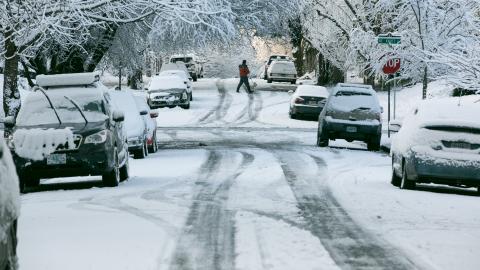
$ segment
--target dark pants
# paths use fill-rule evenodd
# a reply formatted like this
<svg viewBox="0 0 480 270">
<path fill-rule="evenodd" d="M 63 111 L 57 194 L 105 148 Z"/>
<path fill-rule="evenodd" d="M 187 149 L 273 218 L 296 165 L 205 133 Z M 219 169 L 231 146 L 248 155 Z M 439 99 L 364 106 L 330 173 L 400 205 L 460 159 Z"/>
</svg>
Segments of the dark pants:
<svg viewBox="0 0 480 270">
<path fill-rule="evenodd" d="M 240 77 L 240 81 L 237 88 L 237 91 L 238 93 L 240 89 L 243 84 L 245 84 L 249 93 L 251 93 L 251 90 L 248 77 Z"/>
</svg>

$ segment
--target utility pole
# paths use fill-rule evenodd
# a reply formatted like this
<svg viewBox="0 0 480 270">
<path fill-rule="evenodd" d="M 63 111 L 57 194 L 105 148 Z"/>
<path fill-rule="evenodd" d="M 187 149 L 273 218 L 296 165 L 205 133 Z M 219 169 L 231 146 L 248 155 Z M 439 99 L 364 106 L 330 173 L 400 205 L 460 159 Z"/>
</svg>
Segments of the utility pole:
<svg viewBox="0 0 480 270">
<path fill-rule="evenodd" d="M 120 61 L 119 70 L 119 83 L 118 90 L 121 90 L 122 74 L 122 64 Z"/>
</svg>

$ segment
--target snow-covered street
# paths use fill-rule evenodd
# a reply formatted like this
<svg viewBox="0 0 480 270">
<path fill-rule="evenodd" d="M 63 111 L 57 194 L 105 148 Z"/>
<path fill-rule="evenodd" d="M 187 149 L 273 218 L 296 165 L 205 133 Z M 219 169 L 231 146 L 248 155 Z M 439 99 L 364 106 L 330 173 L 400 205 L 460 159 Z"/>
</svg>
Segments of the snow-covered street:
<svg viewBox="0 0 480 270">
<path fill-rule="evenodd" d="M 141 160 L 130 159 L 130 178 L 115 188 L 102 187 L 101 178 L 43 179 L 38 190 L 21 196 L 21 214 L 18 224 L 18 253 L 21 270 L 104 269 L 236 269 L 240 270 L 277 269 L 480 269 L 480 262 L 477 257 L 480 246 L 480 204 L 475 190 L 420 184 L 416 190 L 401 190 L 391 185 L 391 157 L 384 152 L 367 152 L 365 143 L 349 143 L 340 139 L 332 143 L 330 148 L 316 148 L 317 122 L 290 119 L 288 113 L 290 96 L 286 91 L 295 89 L 295 85 L 276 83 L 271 85 L 262 80 L 257 81 L 257 91 L 252 95 L 235 92 L 237 80 L 203 79 L 194 84 L 193 99 L 190 110 L 178 108 L 159 110 L 157 138 L 160 150 Z"/>
</svg>

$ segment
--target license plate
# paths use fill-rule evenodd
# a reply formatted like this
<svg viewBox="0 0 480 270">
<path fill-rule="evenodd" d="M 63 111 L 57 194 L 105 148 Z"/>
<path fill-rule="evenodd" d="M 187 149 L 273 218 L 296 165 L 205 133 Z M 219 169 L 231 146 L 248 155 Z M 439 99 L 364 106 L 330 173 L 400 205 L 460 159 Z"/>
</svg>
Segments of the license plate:
<svg viewBox="0 0 480 270">
<path fill-rule="evenodd" d="M 307 104 L 312 105 L 318 105 L 317 101 L 309 101 L 309 103 Z"/>
<path fill-rule="evenodd" d="M 350 133 L 353 133 L 357 132 L 357 127 L 348 126 L 347 128 L 346 126 L 346 131 Z"/>
<path fill-rule="evenodd" d="M 66 164 L 66 154 L 52 154 L 47 157 L 47 165 L 61 165 Z"/>
</svg>

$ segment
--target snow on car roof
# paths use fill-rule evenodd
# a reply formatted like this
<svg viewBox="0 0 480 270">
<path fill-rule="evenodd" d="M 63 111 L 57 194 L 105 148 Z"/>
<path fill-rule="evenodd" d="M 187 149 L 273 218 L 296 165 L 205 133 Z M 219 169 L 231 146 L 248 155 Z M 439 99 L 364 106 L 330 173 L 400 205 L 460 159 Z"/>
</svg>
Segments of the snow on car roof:
<svg viewBox="0 0 480 270">
<path fill-rule="evenodd" d="M 325 97 L 327 97 L 330 95 L 329 94 L 328 90 L 324 87 L 320 86 L 308 85 L 301 85 L 300 87 L 299 85 L 296 91 L 298 95 L 305 96 Z"/>
<path fill-rule="evenodd" d="M 99 74 L 92 72 L 94 73 L 76 73 L 68 74 L 46 75 L 37 75 L 36 80 L 37 85 L 43 87 L 67 86 L 89 85 L 99 81 L 100 78 Z"/>
<path fill-rule="evenodd" d="M 182 89 L 186 88 L 185 81 L 181 78 L 178 76 L 156 76 L 151 79 L 150 85 L 148 89 L 150 91 L 159 90 L 178 89 Z"/>
<path fill-rule="evenodd" d="M 348 91 L 362 93 L 366 93 L 370 94 L 375 95 L 376 93 L 370 85 L 358 84 L 352 84 L 340 83 L 338 84 L 337 84 L 332 94 L 335 94 L 339 92 L 340 91 Z"/>
</svg>

